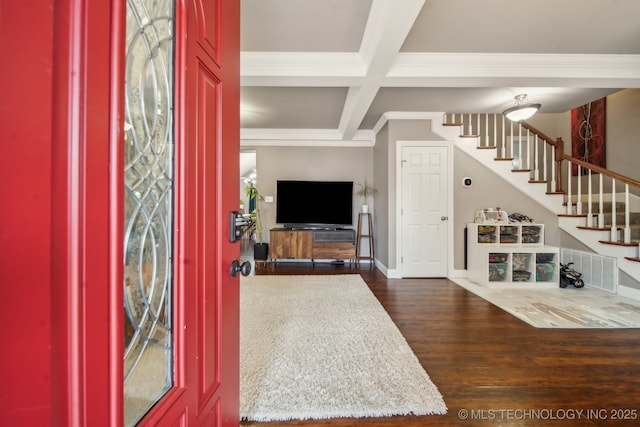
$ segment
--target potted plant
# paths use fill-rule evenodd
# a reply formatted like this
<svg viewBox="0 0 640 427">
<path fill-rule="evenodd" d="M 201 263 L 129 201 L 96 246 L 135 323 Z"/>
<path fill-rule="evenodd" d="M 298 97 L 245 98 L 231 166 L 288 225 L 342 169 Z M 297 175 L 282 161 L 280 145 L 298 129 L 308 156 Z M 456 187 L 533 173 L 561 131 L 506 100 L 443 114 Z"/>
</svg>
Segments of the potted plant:
<svg viewBox="0 0 640 427">
<path fill-rule="evenodd" d="M 359 183 L 357 184 L 358 188 L 356 194 L 362 197 L 364 202 L 362 206 L 362 213 L 369 213 L 368 197 L 372 197 L 377 191 L 372 185 L 368 184 L 365 177 L 364 184 Z"/>
<path fill-rule="evenodd" d="M 260 194 L 257 188 L 252 184 L 246 188 L 246 193 L 249 199 L 249 207 L 254 209 L 249 213 L 253 223 L 252 227 L 255 235 L 254 254 L 254 260 L 261 260 L 266 261 L 268 257 L 268 244 L 262 241 L 262 231 L 263 231 L 260 213 L 259 202 L 264 201 L 264 196 Z"/>
</svg>

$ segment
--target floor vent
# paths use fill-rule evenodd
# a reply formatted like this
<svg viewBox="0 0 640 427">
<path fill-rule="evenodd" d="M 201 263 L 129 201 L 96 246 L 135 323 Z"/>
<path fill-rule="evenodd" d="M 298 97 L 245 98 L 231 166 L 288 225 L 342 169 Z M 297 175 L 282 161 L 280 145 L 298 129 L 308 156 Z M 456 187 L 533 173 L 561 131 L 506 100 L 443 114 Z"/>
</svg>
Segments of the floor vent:
<svg viewBox="0 0 640 427">
<path fill-rule="evenodd" d="M 573 261 L 573 268 L 583 274 L 583 279 L 585 284 L 591 286 L 615 293 L 617 293 L 618 273 L 616 258 L 601 255 L 593 253 L 563 248 L 561 248 L 560 253 L 561 264 L 566 264 Z"/>
</svg>

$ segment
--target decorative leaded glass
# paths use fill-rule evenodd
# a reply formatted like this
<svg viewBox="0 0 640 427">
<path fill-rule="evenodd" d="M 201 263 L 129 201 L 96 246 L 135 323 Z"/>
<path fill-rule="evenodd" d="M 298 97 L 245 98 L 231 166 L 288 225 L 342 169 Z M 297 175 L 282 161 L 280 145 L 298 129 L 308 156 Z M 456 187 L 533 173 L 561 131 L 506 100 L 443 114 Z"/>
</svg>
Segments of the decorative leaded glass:
<svg viewBox="0 0 640 427">
<path fill-rule="evenodd" d="M 158 400 L 173 386 L 172 296 L 173 288 L 173 243 L 172 234 L 173 212 L 173 112 L 174 0 L 127 0 L 126 37 L 124 186 L 124 321 L 125 325 L 124 348 L 124 425 L 135 425 Z"/>
</svg>

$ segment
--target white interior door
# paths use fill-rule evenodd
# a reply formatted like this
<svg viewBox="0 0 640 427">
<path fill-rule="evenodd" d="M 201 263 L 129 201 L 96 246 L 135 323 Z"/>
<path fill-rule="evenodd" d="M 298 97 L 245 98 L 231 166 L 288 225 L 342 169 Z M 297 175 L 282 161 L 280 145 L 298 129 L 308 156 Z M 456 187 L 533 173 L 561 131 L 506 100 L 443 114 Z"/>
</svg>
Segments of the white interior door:
<svg viewBox="0 0 640 427">
<path fill-rule="evenodd" d="M 402 277 L 446 277 L 448 260 L 448 216 L 449 196 L 448 192 L 449 178 L 449 148 L 440 144 L 436 146 L 426 145 L 424 146 L 402 146 L 400 164 L 402 169 L 401 174 L 401 252 L 400 257 Z"/>
</svg>

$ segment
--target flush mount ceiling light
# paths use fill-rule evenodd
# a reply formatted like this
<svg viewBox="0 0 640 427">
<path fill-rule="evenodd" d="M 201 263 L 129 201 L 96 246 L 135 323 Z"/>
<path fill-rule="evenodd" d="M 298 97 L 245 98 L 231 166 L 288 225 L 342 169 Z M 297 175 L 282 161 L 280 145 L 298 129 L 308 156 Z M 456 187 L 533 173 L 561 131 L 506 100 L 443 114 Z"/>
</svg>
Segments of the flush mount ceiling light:
<svg viewBox="0 0 640 427">
<path fill-rule="evenodd" d="M 503 113 L 509 120 L 519 122 L 527 119 L 534 115 L 541 106 L 541 104 L 533 103 L 526 103 L 527 98 L 527 94 L 520 94 L 515 97 L 515 106 L 508 109 L 503 112 Z"/>
</svg>

